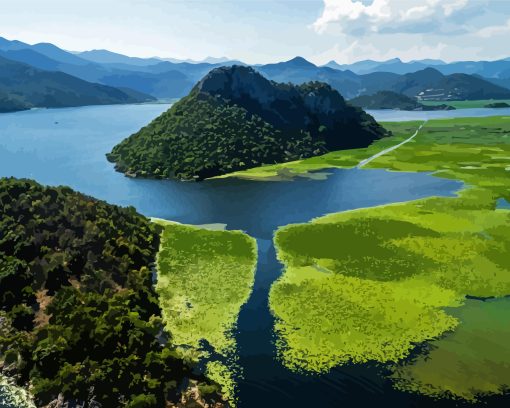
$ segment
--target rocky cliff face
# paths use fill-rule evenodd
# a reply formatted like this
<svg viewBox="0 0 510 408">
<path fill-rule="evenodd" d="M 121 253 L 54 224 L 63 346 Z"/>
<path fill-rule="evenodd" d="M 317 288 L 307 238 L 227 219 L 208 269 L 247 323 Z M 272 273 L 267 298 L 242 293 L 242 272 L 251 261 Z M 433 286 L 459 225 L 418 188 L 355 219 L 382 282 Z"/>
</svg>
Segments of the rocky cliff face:
<svg viewBox="0 0 510 408">
<path fill-rule="evenodd" d="M 338 148 L 342 144 L 338 143 L 340 127 L 347 127 L 351 131 L 364 128 L 364 132 L 375 138 L 383 136 L 385 131 L 368 115 L 358 108 L 348 105 L 340 94 L 325 83 L 317 82 L 312 82 L 300 85 L 277 83 L 269 80 L 250 67 L 238 66 L 215 68 L 199 82 L 192 92 L 205 93 L 216 98 L 220 98 L 231 104 L 236 104 L 259 116 L 276 127 L 288 130 L 296 130 L 301 129 L 309 132 L 313 137 L 317 137 L 321 127 L 321 137 L 326 138 L 331 148 Z"/>
</svg>

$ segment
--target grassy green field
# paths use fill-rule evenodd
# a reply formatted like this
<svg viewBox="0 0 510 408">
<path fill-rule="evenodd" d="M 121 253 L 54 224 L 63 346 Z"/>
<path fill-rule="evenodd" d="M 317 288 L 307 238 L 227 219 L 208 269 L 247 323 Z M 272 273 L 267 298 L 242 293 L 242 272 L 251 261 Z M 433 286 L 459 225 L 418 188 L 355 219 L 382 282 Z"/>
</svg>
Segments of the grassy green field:
<svg viewBox="0 0 510 408">
<path fill-rule="evenodd" d="M 317 178 L 317 174 L 311 173 L 320 170 L 331 168 L 350 168 L 354 167 L 361 161 L 373 155 L 406 139 L 414 132 L 421 122 L 411 122 L 384 124 L 390 126 L 393 136 L 381 139 L 366 148 L 337 151 L 328 153 L 324 155 L 296 161 L 264 166 L 227 174 L 216 178 L 224 178 L 233 177 L 256 180 L 271 181 L 279 181 L 299 177 Z"/>
<path fill-rule="evenodd" d="M 452 106 L 457 109 L 481 108 L 484 108 L 486 105 L 497 102 L 504 102 L 510 105 L 510 100 L 475 100 L 471 101 L 465 100 L 467 101 L 421 101 L 422 104 L 428 106 L 436 106 L 446 104 Z"/>
<path fill-rule="evenodd" d="M 510 200 L 510 117 L 430 120 L 414 140 L 370 162 L 367 167 L 388 169 L 396 171 L 432 171 L 437 176 L 465 181 L 466 186 L 457 197 L 446 198 L 433 197 L 415 201 L 338 213 L 316 219 L 306 224 L 285 226 L 277 231 L 275 239 L 279 258 L 285 266 L 284 274 L 273 286 L 270 293 L 270 307 L 276 318 L 278 355 L 287 367 L 300 371 L 323 372 L 339 364 L 374 361 L 386 363 L 404 361 L 421 342 L 458 335 L 463 340 L 463 323 L 477 307 L 461 308 L 467 296 L 480 298 L 503 297 L 510 293 L 510 210 L 496 209 L 496 202 L 502 198 Z M 470 376 L 469 393 L 461 386 L 467 370 L 460 364 L 450 372 L 453 385 L 447 391 L 459 398 L 473 399 L 475 395 L 494 392 L 509 386 L 509 376 L 503 375 L 489 384 L 480 376 Z M 408 362 L 406 374 L 399 375 L 408 381 L 396 381 L 398 387 L 431 395 L 438 386 L 421 380 L 421 370 L 413 371 L 414 363 Z M 489 371 L 491 362 L 481 354 L 466 361 L 472 371 Z M 406 124 L 386 124 L 397 136 Z M 431 354 L 427 362 L 441 359 L 441 354 Z M 510 334 L 510 325 L 501 327 L 507 339 Z M 510 353 L 509 342 L 503 352 Z M 486 341 L 492 335 L 487 330 Z M 474 303 L 484 305 L 481 300 Z"/>
<path fill-rule="evenodd" d="M 253 285 L 256 262 L 256 244 L 254 239 L 239 231 L 226 231 L 210 230 L 158 220 L 154 220 L 165 227 L 162 236 L 161 246 L 157 261 L 158 273 L 157 290 L 166 326 L 181 354 L 193 360 L 208 359 L 207 374 L 222 386 L 225 397 L 233 401 L 235 397 L 235 386 L 232 376 L 239 373 L 236 363 L 236 346 L 233 333 L 241 306 L 247 301 Z"/>
</svg>

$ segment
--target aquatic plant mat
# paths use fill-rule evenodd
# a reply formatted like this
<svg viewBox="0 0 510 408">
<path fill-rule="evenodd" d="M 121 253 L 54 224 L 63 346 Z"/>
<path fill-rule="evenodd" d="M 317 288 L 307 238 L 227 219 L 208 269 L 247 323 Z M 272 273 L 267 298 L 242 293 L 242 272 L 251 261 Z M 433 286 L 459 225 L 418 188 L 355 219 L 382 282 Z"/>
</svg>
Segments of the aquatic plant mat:
<svg viewBox="0 0 510 408">
<path fill-rule="evenodd" d="M 510 384 L 510 303 L 505 296 L 510 295 L 510 211 L 497 203 L 510 200 L 510 117 L 489 117 L 428 121 L 414 140 L 371 161 L 366 167 L 403 171 L 434 172 L 435 176 L 464 181 L 465 186 L 456 197 L 444 198 L 437 197 L 328 215 L 304 224 L 284 226 L 275 235 L 278 257 L 285 266 L 284 273 L 270 290 L 270 308 L 276 319 L 278 357 L 289 369 L 305 373 L 323 373 L 335 366 L 350 363 L 376 362 L 384 364 L 396 388 L 440 398 L 458 398 L 475 402 L 485 396 L 506 393 Z M 276 176 L 282 167 L 296 174 L 339 165 L 349 166 L 409 137 L 422 122 L 385 123 L 395 136 L 375 143 L 367 149 L 333 153 L 318 158 L 253 170 L 251 176 Z"/>
<path fill-rule="evenodd" d="M 208 377 L 219 384 L 226 399 L 234 405 L 236 398 L 235 378 L 243 376 L 237 361 L 234 331 L 241 306 L 248 300 L 254 281 L 256 262 L 256 244 L 254 239 L 239 231 L 212 230 L 153 219 L 164 227 L 157 263 L 158 274 L 156 288 L 159 296 L 166 327 L 171 334 L 173 344 L 177 345 L 181 354 L 191 360 L 199 362 L 205 361 L 205 371 Z"/>
</svg>

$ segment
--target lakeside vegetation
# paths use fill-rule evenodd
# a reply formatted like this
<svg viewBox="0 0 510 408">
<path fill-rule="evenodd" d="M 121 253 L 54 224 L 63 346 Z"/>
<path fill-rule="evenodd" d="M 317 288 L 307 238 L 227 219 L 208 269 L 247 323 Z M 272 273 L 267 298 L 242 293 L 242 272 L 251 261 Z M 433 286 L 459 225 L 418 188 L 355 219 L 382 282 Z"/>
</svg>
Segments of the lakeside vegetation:
<svg viewBox="0 0 510 408">
<path fill-rule="evenodd" d="M 496 372 L 502 375 L 488 379 L 483 376 L 494 368 L 495 356 L 486 350 L 470 347 L 470 328 L 463 327 L 464 321 L 478 321 L 476 305 L 484 306 L 484 302 L 477 300 L 462 309 L 466 298 L 501 298 L 510 294 L 510 211 L 496 208 L 499 199 L 510 200 L 510 117 L 468 118 L 430 121 L 412 141 L 370 162 L 366 167 L 405 171 L 432 171 L 437 176 L 465 181 L 466 186 L 456 198 L 431 198 L 328 215 L 304 224 L 281 227 L 274 236 L 279 258 L 285 265 L 285 272 L 270 290 L 270 307 L 276 318 L 278 355 L 287 367 L 300 371 L 323 372 L 338 364 L 374 361 L 383 363 L 405 361 L 405 367 L 395 370 L 394 379 L 398 388 L 435 396 L 461 398 L 472 400 L 487 394 L 500 394 L 508 390 L 510 380 L 502 365 Z M 448 383 L 438 372 L 443 365 L 444 349 L 455 341 L 466 341 L 458 356 L 450 357 L 459 364 L 450 367 Z M 491 330 L 477 330 L 478 343 L 490 344 L 493 333 L 506 339 L 510 334 L 510 326 L 504 325 L 494 328 L 501 319 L 495 319 Z M 407 360 L 418 344 L 438 338 L 430 344 L 438 350 L 416 360 Z M 510 343 L 498 342 L 498 350 L 509 356 Z M 391 131 L 395 124 L 385 124 Z"/>
<path fill-rule="evenodd" d="M 64 187 L 44 187 L 31 180 L 0 179 L 0 354 L 2 373 L 19 385 L 30 389 L 37 406 L 47 405 L 60 398 L 64 403 L 108 406 L 145 407 L 162 407 L 168 401 L 178 401 L 189 380 L 201 381 L 204 386 L 211 386 L 210 382 L 192 373 L 193 366 L 178 355 L 171 341 L 162 343 L 161 338 L 164 328 L 157 296 L 152 284 L 151 266 L 159 248 L 159 235 L 161 228 L 137 213 L 132 207 L 122 208 L 93 199 Z"/>
<path fill-rule="evenodd" d="M 241 171 L 229 173 L 215 178 L 227 178 L 232 177 L 255 180 L 268 181 L 278 181 L 284 179 L 290 179 L 294 177 L 301 177 L 314 178 L 313 172 L 330 168 L 352 168 L 356 166 L 363 160 L 368 158 L 385 149 L 396 145 L 403 141 L 415 132 L 417 128 L 421 125 L 422 121 L 411 121 L 407 122 L 399 122 L 385 123 L 384 125 L 392 136 L 379 139 L 375 141 L 369 146 L 365 148 L 350 149 L 330 152 L 320 156 L 285 163 L 263 166 Z"/>
<path fill-rule="evenodd" d="M 441 105 L 446 103 L 456 109 L 461 109 L 484 108 L 489 106 L 486 106 L 495 103 L 505 103 L 510 104 L 510 99 L 494 100 L 496 99 L 486 99 L 482 100 L 471 100 L 449 101 L 439 101 L 425 100 L 420 102 L 427 106 L 436 106 Z"/>
<path fill-rule="evenodd" d="M 161 237 L 161 247 L 157 258 L 158 278 L 156 289 L 159 295 L 163 318 L 168 331 L 172 334 L 172 340 L 182 356 L 193 361 L 207 361 L 206 374 L 222 387 L 222 395 L 234 405 L 236 397 L 235 378 L 242 375 L 236 361 L 236 344 L 233 335 L 239 313 L 242 306 L 248 299 L 253 285 L 257 257 L 255 240 L 240 231 L 225 231 L 211 230 L 158 220 L 154 220 L 165 228 Z"/>
</svg>

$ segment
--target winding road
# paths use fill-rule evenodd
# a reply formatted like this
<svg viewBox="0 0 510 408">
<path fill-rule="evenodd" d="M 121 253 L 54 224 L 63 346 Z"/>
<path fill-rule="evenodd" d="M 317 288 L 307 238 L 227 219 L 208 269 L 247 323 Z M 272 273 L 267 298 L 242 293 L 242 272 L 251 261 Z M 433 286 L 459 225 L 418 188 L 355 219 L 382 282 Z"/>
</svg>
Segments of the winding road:
<svg viewBox="0 0 510 408">
<path fill-rule="evenodd" d="M 363 160 L 358 164 L 357 168 L 360 169 L 375 159 L 385 154 L 395 150 L 414 139 L 425 125 L 428 121 L 424 121 L 412 136 L 398 144 L 390 147 L 381 151 L 374 155 L 368 158 Z"/>
</svg>

